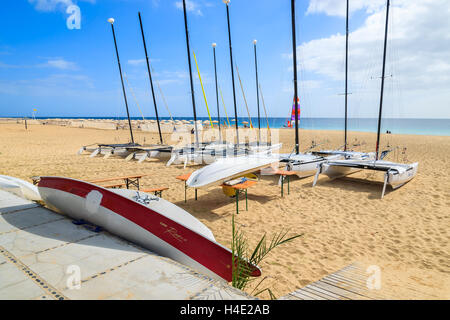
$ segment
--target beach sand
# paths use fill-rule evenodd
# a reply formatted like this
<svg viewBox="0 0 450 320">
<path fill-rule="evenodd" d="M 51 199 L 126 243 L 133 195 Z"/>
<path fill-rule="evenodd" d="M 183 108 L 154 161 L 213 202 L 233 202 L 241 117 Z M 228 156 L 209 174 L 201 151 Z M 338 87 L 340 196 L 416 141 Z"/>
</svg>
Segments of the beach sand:
<svg viewBox="0 0 450 320">
<path fill-rule="evenodd" d="M 281 198 L 277 177 L 265 177 L 248 191 L 249 210 L 245 211 L 243 203 L 236 221 L 248 238 L 251 249 L 266 232 L 269 237 L 282 230 L 289 229 L 289 235 L 304 234 L 301 238 L 275 249 L 261 264 L 264 280 L 260 288 L 269 288 L 279 298 L 324 276 L 357 261 L 367 266 L 375 265 L 381 268 L 381 285 L 380 294 L 393 299 L 450 299 L 450 180 L 449 173 L 450 137 L 382 134 L 382 150 L 388 145 L 400 148 L 388 156 L 387 160 L 404 161 L 401 147 L 407 147 L 406 156 L 408 162 L 419 162 L 419 172 L 416 178 L 398 190 L 388 190 L 384 198 L 380 199 L 382 184 L 359 182 L 356 178 L 373 177 L 373 173 L 358 173 L 348 178 L 331 181 L 322 175 L 316 187 L 312 188 L 313 177 L 303 179 L 291 178 L 291 194 Z M 235 210 L 235 200 L 225 196 L 219 187 L 199 191 L 198 201 L 194 201 L 194 190 L 188 190 L 188 203 L 184 202 L 183 183 L 174 178 L 178 175 L 196 170 L 200 166 L 189 166 L 185 169 L 180 165 L 165 166 L 165 161 L 149 160 L 141 164 L 113 157 L 105 160 L 101 157 L 90 158 L 86 155 L 77 156 L 76 153 L 81 146 L 98 142 L 115 143 L 128 141 L 128 130 L 116 131 L 66 127 L 50 125 L 29 125 L 27 130 L 20 124 L 0 124 L 0 173 L 21 178 L 30 181 L 30 176 L 51 175 L 88 180 L 141 173 L 148 175 L 141 181 L 144 187 L 167 186 L 171 188 L 163 194 L 164 198 L 187 210 L 212 230 L 218 242 L 230 248 L 231 238 L 231 218 Z M 305 151 L 313 140 L 326 143 L 320 147 L 337 147 L 343 144 L 343 132 L 331 131 L 300 131 L 300 148 Z M 355 150 L 373 151 L 376 137 L 373 133 L 350 132 L 349 141 L 364 142 Z M 294 130 L 282 129 L 279 134 L 283 145 L 282 152 L 290 152 L 294 145 Z M 157 143 L 157 134 L 135 132 L 136 142 Z M 270 298 L 265 292 L 260 298 Z"/>
</svg>

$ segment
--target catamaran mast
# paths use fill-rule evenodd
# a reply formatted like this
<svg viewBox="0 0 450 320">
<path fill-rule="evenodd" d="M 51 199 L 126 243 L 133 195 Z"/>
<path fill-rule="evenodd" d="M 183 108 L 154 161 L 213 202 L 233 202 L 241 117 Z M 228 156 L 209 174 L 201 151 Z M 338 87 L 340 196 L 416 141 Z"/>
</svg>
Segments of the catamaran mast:
<svg viewBox="0 0 450 320">
<path fill-rule="evenodd" d="M 148 72 L 151 89 L 153 100 L 156 118 L 157 119 L 158 131 L 159 131 L 160 143 L 163 144 L 163 140 L 160 125 L 157 107 L 155 95 L 154 90 L 151 73 L 148 54 L 146 44 L 143 27 L 142 23 L 141 14 L 139 11 L 138 14 L 140 25 L 142 37 L 144 48 L 145 53 Z"/>
<path fill-rule="evenodd" d="M 236 140 L 236 145 L 239 145 L 239 141 L 238 122 L 238 118 L 235 91 L 234 73 L 233 66 L 234 66 L 233 61 L 232 49 L 231 36 L 230 26 L 229 9 L 228 5 L 229 7 L 230 0 L 223 0 L 223 1 L 226 5 L 227 18 L 228 32 L 229 39 L 230 59 L 231 68 L 232 82 L 233 95 L 234 107 L 235 114 Z"/>
<path fill-rule="evenodd" d="M 381 83 L 380 104 L 379 110 L 378 125 L 377 135 L 376 150 L 376 160 L 380 159 L 379 158 L 379 150 L 380 134 L 381 128 L 382 108 L 383 104 L 384 88 L 385 72 L 386 54 L 387 44 L 388 28 L 389 14 L 390 0 L 387 0 L 386 16 L 385 31 L 384 45 L 383 60 L 382 72 Z"/>
<path fill-rule="evenodd" d="M 115 32 L 113 24 L 114 24 L 114 19 L 109 17 L 108 22 L 111 24 L 113 37 L 114 38 L 114 42 L 116 53 L 118 64 L 121 81 L 123 92 L 124 99 L 127 113 L 127 115 L 129 126 L 131 138 L 131 143 L 134 144 L 134 139 L 133 135 L 131 122 L 130 119 L 128 106 L 125 88 L 123 79 L 121 66 L 119 56 L 116 39 Z"/>
<path fill-rule="evenodd" d="M 344 151 L 347 151 L 347 141 L 348 119 L 348 51 L 349 29 L 349 0 L 347 0 L 346 9 L 346 48 L 345 69 L 345 126 Z"/>
<path fill-rule="evenodd" d="M 194 120 L 195 142 L 196 147 L 198 147 L 199 142 L 197 126 L 197 122 L 196 109 L 195 102 L 194 87 L 192 73 L 191 61 L 190 54 L 189 37 L 187 19 L 186 8 L 186 4 L 185 0 L 183 0 L 183 8 L 184 16 L 185 28 L 186 38 L 187 52 L 189 71 L 190 81 L 191 93 L 193 109 Z"/>
<path fill-rule="evenodd" d="M 294 92 L 295 114 L 295 146 L 296 154 L 299 154 L 299 142 L 298 119 L 298 97 L 297 74 L 297 64 L 296 41 L 296 37 L 295 14 L 295 0 L 291 0 L 291 8 L 292 22 L 292 26 L 293 60 L 294 83 Z"/>
<path fill-rule="evenodd" d="M 255 39 L 254 41 L 253 39 L 254 49 L 255 66 L 256 80 L 257 105 L 258 115 L 258 146 L 261 142 L 261 133 L 260 118 L 260 114 L 259 95 L 259 88 L 258 73 L 257 54 L 256 46 L 257 40 Z"/>
<path fill-rule="evenodd" d="M 222 143 L 221 129 L 221 125 L 220 112 L 219 105 L 218 86 L 217 74 L 216 61 L 216 54 L 215 50 L 216 46 L 216 43 L 213 43 L 212 46 L 213 48 L 214 64 L 215 78 L 216 94 L 217 113 L 218 117 L 219 136 L 220 143 L 221 141 Z"/>
</svg>

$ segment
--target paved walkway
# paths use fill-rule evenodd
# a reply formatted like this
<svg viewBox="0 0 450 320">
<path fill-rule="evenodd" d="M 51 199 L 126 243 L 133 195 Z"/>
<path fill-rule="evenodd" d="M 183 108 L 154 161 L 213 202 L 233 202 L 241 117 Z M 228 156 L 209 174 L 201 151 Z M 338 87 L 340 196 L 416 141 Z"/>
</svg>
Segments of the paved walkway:
<svg viewBox="0 0 450 320">
<path fill-rule="evenodd" d="M 174 261 L 160 256 L 106 232 L 95 232 L 85 226 L 74 225 L 71 219 L 9 193 L 0 190 L 0 299 L 178 299 L 255 299 L 223 282 L 212 279 Z"/>
</svg>

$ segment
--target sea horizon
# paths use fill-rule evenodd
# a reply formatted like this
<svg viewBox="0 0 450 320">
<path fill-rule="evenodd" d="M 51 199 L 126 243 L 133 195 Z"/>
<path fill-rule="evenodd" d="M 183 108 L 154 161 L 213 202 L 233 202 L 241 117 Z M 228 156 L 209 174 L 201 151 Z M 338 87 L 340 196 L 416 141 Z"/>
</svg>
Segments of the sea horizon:
<svg viewBox="0 0 450 320">
<path fill-rule="evenodd" d="M 422 135 L 445 136 L 450 136 L 450 119 L 416 118 L 383 118 L 381 126 L 381 133 L 389 131 L 394 134 L 409 134 Z M 299 123 L 300 129 L 313 130 L 344 130 L 344 118 L 300 118 Z M 378 118 L 348 118 L 348 131 L 377 132 L 377 128 Z M 126 120 L 128 117 L 98 116 L 39 116 L 34 117 L 34 119 L 42 120 L 47 119 L 72 119 L 117 120 Z M 287 128 L 287 118 L 275 117 L 268 117 L 269 127 L 274 129 Z M 160 117 L 159 120 L 193 120 L 193 117 L 188 117 L 179 116 L 175 117 Z M 241 126 L 245 123 L 248 127 L 249 123 L 248 117 L 237 117 Z M 261 128 L 267 128 L 267 122 L 266 118 L 261 118 L 260 123 Z M 252 117 L 251 120 L 253 127 L 258 128 L 258 121 L 257 117 Z M 25 117 L 11 116 L 0 116 L 0 118 L 22 119 Z M 209 117 L 197 117 L 197 120 L 205 121 L 209 121 Z M 227 123 L 227 118 L 220 117 L 221 124 Z M 143 120 L 142 117 L 130 117 L 131 120 Z M 145 120 L 156 120 L 156 117 L 144 117 Z M 233 118 L 229 118 L 230 124 L 234 126 Z M 217 121 L 218 117 L 211 117 L 212 121 Z M 26 119 L 33 119 L 31 116 Z"/>
</svg>

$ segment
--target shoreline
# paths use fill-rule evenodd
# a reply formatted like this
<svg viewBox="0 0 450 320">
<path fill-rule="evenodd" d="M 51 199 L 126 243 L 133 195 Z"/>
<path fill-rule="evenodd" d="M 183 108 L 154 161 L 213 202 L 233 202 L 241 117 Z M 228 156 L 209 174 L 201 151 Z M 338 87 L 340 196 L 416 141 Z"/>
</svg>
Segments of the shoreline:
<svg viewBox="0 0 450 320">
<path fill-rule="evenodd" d="M 127 119 L 97 118 L 58 118 L 39 118 L 33 119 L 27 118 L 27 125 L 48 125 L 71 126 L 70 123 L 75 122 L 78 124 L 74 127 L 83 127 L 83 124 L 89 125 L 89 123 L 93 123 L 97 124 L 104 123 L 109 125 L 106 127 L 91 127 L 91 129 L 118 130 L 129 130 Z M 193 121 L 181 118 L 173 121 L 165 119 L 159 121 L 167 127 L 163 130 L 163 134 L 171 133 L 173 126 L 181 125 L 193 125 Z M 149 133 L 157 133 L 156 126 L 149 130 L 145 130 L 139 127 L 142 125 L 151 124 L 156 124 L 156 120 L 152 119 L 141 120 L 137 119 L 131 119 L 133 130 L 151 131 Z M 392 132 L 388 134 L 382 131 L 381 135 L 404 136 L 442 137 L 450 137 L 450 132 L 448 135 L 442 134 L 418 133 L 414 133 Z M 24 117 L 0 117 L 0 124 L 11 124 L 12 122 L 17 124 L 21 121 L 24 126 Z M 309 132 L 318 132 L 322 131 L 333 132 L 338 132 L 345 133 L 343 128 L 342 130 L 333 128 L 329 129 L 325 128 L 299 128 L 300 131 Z M 376 131 L 371 130 L 353 129 L 348 129 L 347 133 L 376 134 Z M 210 130 L 210 126 L 205 124 L 207 120 L 197 120 L 198 124 L 202 123 L 202 127 L 198 130 L 205 131 Z M 294 128 L 280 127 L 273 127 L 269 130 L 294 130 Z M 247 130 L 251 128 L 242 126 L 238 126 L 240 130 Z M 230 127 L 225 127 L 226 129 L 235 130 L 235 128 L 232 124 Z M 426 120 L 448 120 L 450 123 L 450 119 L 423 119 Z M 121 127 L 112 127 L 112 123 L 117 123 Z M 267 127 L 262 127 L 260 131 L 266 131 Z M 218 128 L 217 124 L 214 124 L 215 129 Z M 226 130 L 224 127 L 222 124 L 222 130 Z M 414 120 L 424 120 L 422 119 L 411 119 Z M 188 124 L 187 121 L 191 121 L 192 123 Z M 253 130 L 258 130 L 258 128 L 253 128 Z M 277 120 L 282 118 L 273 118 Z M 322 118 L 314 118 L 319 120 Z"/>
</svg>

